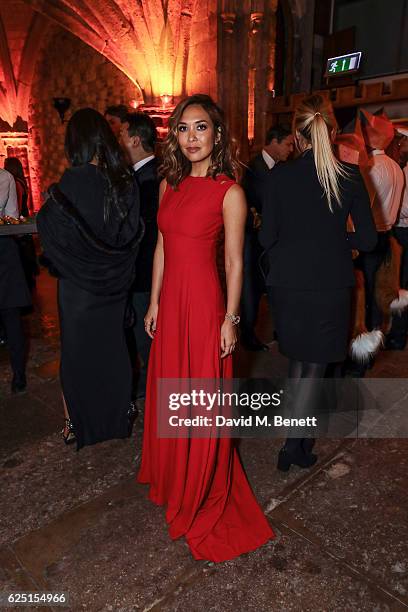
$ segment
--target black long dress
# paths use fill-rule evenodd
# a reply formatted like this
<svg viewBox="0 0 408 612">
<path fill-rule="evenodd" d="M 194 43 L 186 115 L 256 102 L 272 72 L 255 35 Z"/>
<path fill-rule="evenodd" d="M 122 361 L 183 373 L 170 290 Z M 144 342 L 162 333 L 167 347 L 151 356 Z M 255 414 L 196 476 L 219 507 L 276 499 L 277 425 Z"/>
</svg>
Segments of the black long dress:
<svg viewBox="0 0 408 612">
<path fill-rule="evenodd" d="M 103 207 L 106 180 L 98 168 L 91 164 L 66 170 L 59 184 L 59 197 L 45 203 L 38 216 L 39 231 L 46 257 L 50 259 L 59 276 L 58 293 L 61 339 L 61 362 L 60 371 L 61 383 L 69 414 L 74 426 L 77 440 L 77 448 L 110 439 L 127 437 L 127 413 L 131 398 L 132 372 L 124 332 L 124 319 L 129 287 L 133 280 L 135 259 L 140 238 L 138 188 L 132 184 L 126 197 L 129 213 L 125 226 L 113 218 L 105 225 Z"/>
</svg>

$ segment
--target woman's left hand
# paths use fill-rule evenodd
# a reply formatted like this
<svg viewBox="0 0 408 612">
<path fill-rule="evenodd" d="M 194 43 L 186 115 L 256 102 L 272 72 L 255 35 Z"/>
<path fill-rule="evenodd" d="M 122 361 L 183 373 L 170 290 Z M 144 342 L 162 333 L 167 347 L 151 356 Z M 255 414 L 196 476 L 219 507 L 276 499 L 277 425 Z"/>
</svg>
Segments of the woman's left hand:
<svg viewBox="0 0 408 612">
<path fill-rule="evenodd" d="M 236 326 L 233 325 L 231 321 L 225 320 L 221 328 L 221 359 L 231 354 L 234 350 L 236 346 L 238 337 L 237 332 Z"/>
</svg>

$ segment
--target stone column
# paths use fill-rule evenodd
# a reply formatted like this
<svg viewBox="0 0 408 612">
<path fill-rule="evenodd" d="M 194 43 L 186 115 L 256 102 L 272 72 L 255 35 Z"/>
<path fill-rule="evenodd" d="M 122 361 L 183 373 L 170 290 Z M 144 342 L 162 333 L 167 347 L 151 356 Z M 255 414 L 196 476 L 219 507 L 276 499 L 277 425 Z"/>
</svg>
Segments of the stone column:
<svg viewBox="0 0 408 612">
<path fill-rule="evenodd" d="M 235 12 L 227 11 L 229 12 L 222 12 L 220 16 L 220 24 L 218 42 L 219 51 L 218 54 L 218 83 L 219 101 L 226 115 L 231 131 L 233 130 L 234 107 L 234 102 L 233 89 L 236 85 L 236 78 L 235 73 L 237 68 L 235 63 L 236 25 L 237 16 Z M 225 5 L 231 4 L 223 1 L 224 8 L 229 8 Z"/>
<path fill-rule="evenodd" d="M 292 92 L 295 93 L 309 92 L 311 88 L 311 77 L 312 61 L 315 0 L 288 0 L 288 4 L 291 10 L 293 23 L 293 71 Z"/>
<path fill-rule="evenodd" d="M 254 136 L 253 141 L 249 143 L 251 152 L 255 153 L 261 148 L 264 142 L 265 134 L 268 124 L 267 112 L 273 92 L 274 87 L 275 65 L 276 23 L 276 12 L 278 0 L 253 0 L 252 5 L 253 10 L 250 15 L 250 34 L 255 48 L 254 65 L 256 75 L 255 90 L 255 117 Z"/>
<path fill-rule="evenodd" d="M 248 76 L 247 25 L 246 21 L 247 17 L 244 11 L 243 2 L 235 2 L 231 0 L 226 0 L 221 3 L 224 10 L 220 15 L 219 45 L 218 52 L 219 61 L 218 66 L 219 100 L 225 112 L 232 135 L 238 145 L 241 159 L 246 159 L 247 155 L 247 98 Z"/>
<path fill-rule="evenodd" d="M 264 20 L 264 14 L 260 11 L 255 11 L 250 14 L 249 30 L 248 34 L 249 38 L 248 47 L 248 113 L 247 132 L 249 148 L 253 145 L 259 129 L 259 116 L 262 112 L 261 105 L 264 85 L 262 77 L 262 66 L 263 62 L 262 53 L 262 39 Z M 254 4 L 261 4 L 258 1 Z"/>
<path fill-rule="evenodd" d="M 263 144 L 267 123 L 267 111 L 274 84 L 276 25 L 275 16 L 278 0 L 245 0 L 238 2 L 231 0 L 223 0 L 218 3 L 220 17 L 218 54 L 219 98 L 228 118 L 232 132 L 239 144 L 241 158 L 246 162 L 250 153 L 259 150 Z"/>
</svg>

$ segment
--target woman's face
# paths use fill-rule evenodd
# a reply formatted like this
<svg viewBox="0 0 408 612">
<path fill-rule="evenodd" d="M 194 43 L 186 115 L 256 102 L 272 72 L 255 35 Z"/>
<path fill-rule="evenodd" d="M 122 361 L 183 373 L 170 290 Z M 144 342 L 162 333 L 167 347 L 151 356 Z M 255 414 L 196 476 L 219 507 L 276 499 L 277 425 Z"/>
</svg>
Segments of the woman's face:
<svg viewBox="0 0 408 612">
<path fill-rule="evenodd" d="M 297 150 L 301 153 L 302 153 L 307 149 L 311 147 L 311 143 L 307 141 L 305 137 L 297 130 L 295 132 L 295 142 Z"/>
<path fill-rule="evenodd" d="M 207 112 L 199 105 L 190 105 L 184 111 L 177 126 L 178 138 L 178 142 L 181 150 L 185 157 L 192 163 L 202 162 L 210 157 L 214 147 L 215 137 L 215 133 L 214 126 Z"/>
</svg>

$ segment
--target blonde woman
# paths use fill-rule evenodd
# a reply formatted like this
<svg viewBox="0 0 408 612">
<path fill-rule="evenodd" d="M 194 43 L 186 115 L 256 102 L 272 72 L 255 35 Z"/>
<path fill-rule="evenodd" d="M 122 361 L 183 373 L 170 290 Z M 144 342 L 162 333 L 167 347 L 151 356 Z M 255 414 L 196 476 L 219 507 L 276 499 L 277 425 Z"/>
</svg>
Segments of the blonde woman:
<svg viewBox="0 0 408 612">
<path fill-rule="evenodd" d="M 318 380 L 325 376 L 328 365 L 344 361 L 347 351 L 352 288 L 354 281 L 351 249 L 371 250 L 376 244 L 376 233 L 370 209 L 369 198 L 358 170 L 341 164 L 333 153 L 332 142 L 336 132 L 336 123 L 331 106 L 320 96 L 315 95 L 303 100 L 295 111 L 294 120 L 295 141 L 300 155 L 295 161 L 279 165 L 270 176 L 265 184 L 263 196 L 263 222 L 259 237 L 261 244 L 268 251 L 270 267 L 266 282 L 281 353 L 289 359 L 289 379 L 311 378 Z M 278 468 L 287 471 L 292 463 L 305 468 L 315 464 L 316 456 L 311 453 L 313 439 L 289 438 L 279 454 Z M 294 397 L 294 412 L 305 415 L 313 408 L 316 389 L 308 383 L 308 393 Z M 350 214 L 356 231 L 347 233 L 347 220 Z"/>
</svg>

